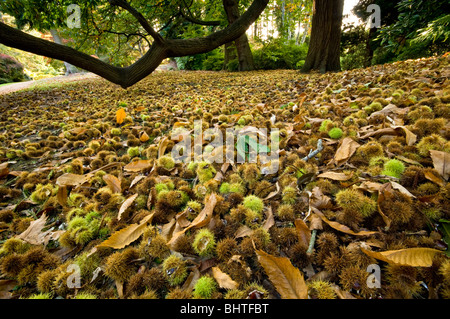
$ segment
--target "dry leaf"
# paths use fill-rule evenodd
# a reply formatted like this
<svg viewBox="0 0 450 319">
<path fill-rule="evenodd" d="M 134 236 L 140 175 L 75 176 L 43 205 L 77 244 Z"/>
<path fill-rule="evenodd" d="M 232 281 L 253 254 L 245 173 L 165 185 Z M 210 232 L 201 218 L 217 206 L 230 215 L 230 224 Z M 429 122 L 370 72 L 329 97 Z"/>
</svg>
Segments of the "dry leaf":
<svg viewBox="0 0 450 319">
<path fill-rule="evenodd" d="M 56 197 L 59 204 L 64 207 L 67 205 L 68 193 L 67 187 L 65 186 L 63 186 L 58 188 L 57 196 Z"/>
<path fill-rule="evenodd" d="M 433 163 L 434 167 L 439 174 L 447 181 L 448 181 L 450 174 L 450 153 L 439 151 L 433 150 L 429 150 Z"/>
<path fill-rule="evenodd" d="M 406 188 L 401 185 L 400 184 L 393 181 L 390 181 L 392 188 L 397 190 L 403 194 L 407 196 L 412 198 L 416 198 L 416 196 L 415 196 L 409 192 Z"/>
<path fill-rule="evenodd" d="M 397 126 L 393 128 L 397 130 L 402 130 L 405 134 L 405 136 L 406 142 L 408 146 L 411 146 L 415 144 L 417 140 L 417 136 L 404 126 Z"/>
<path fill-rule="evenodd" d="M 445 184 L 441 176 L 437 176 L 439 175 L 435 174 L 435 171 L 429 170 L 425 170 L 424 173 L 425 178 L 426 178 L 431 181 L 442 187 L 445 185 Z"/>
<path fill-rule="evenodd" d="M 249 236 L 253 233 L 253 230 L 247 226 L 245 225 L 243 225 L 237 229 L 234 236 L 235 236 L 236 240 L 238 238 Z"/>
<path fill-rule="evenodd" d="M 59 236 L 65 231 L 56 231 L 54 232 L 50 229 L 44 232 L 42 231 L 47 221 L 47 217 L 44 212 L 39 219 L 32 221 L 27 229 L 16 237 L 23 240 L 31 244 L 35 245 L 39 245 L 43 244 L 46 245 L 51 239 L 55 240 L 59 238 Z"/>
<path fill-rule="evenodd" d="M 122 124 L 124 120 L 126 117 L 126 113 L 124 109 L 122 108 L 120 109 L 116 112 L 116 120 L 117 124 Z"/>
<path fill-rule="evenodd" d="M 115 176 L 110 174 L 105 174 L 103 177 L 103 179 L 106 183 L 113 193 L 121 193 L 122 189 L 121 188 L 121 183 L 119 179 Z"/>
<path fill-rule="evenodd" d="M 9 173 L 8 164 L 10 163 L 6 162 L 1 164 L 0 165 L 0 178 L 1 178 L 8 175 Z"/>
<path fill-rule="evenodd" d="M 347 137 L 342 141 L 341 145 L 336 152 L 336 153 L 332 161 L 332 163 L 337 164 L 335 165 L 339 166 L 343 164 L 348 160 L 351 158 L 351 157 L 356 151 L 359 148 L 360 144 L 355 141 L 351 138 Z"/>
<path fill-rule="evenodd" d="M 217 202 L 217 198 L 215 193 L 211 193 L 205 200 L 205 205 L 203 209 L 191 223 L 188 227 L 184 228 L 183 230 L 173 234 L 172 238 L 168 243 L 169 246 L 176 242 L 176 240 L 188 230 L 194 227 L 202 227 L 209 224 L 212 217 L 214 208 Z"/>
<path fill-rule="evenodd" d="M 328 220 L 323 214 L 323 213 L 313 207 L 314 213 L 315 213 L 326 223 L 331 227 L 341 232 L 352 235 L 359 236 L 367 236 L 372 235 L 378 233 L 377 231 L 365 231 L 355 232 L 351 230 L 348 226 L 341 224 L 337 222 Z"/>
<path fill-rule="evenodd" d="M 10 299 L 12 295 L 11 290 L 18 285 L 18 282 L 16 280 L 12 280 L 6 279 L 8 280 L 0 280 L 0 299 Z"/>
<path fill-rule="evenodd" d="M 148 141 L 150 138 L 146 132 L 142 132 L 140 135 L 139 140 L 144 143 Z"/>
<path fill-rule="evenodd" d="M 122 204 L 119 210 L 118 216 L 118 220 L 120 220 L 122 215 L 126 210 L 128 208 L 129 208 L 134 201 L 138 196 L 139 194 L 136 193 L 125 200 Z"/>
<path fill-rule="evenodd" d="M 369 256 L 374 258 L 388 263 L 393 264 L 404 266 L 419 267 L 431 267 L 432 265 L 434 256 L 439 253 L 442 253 L 442 251 L 430 248 L 409 248 L 405 249 L 395 250 L 380 252 L 376 252 L 367 250 L 361 247 L 362 251 Z"/>
<path fill-rule="evenodd" d="M 266 219 L 262 226 L 263 229 L 269 230 L 275 223 L 274 217 L 273 214 L 272 209 L 270 206 L 265 210 L 266 218 Z"/>
<path fill-rule="evenodd" d="M 256 250 L 256 254 L 259 262 L 264 269 L 270 280 L 274 285 L 276 289 L 283 299 L 308 299 L 308 290 L 303 276 L 298 268 L 294 267 L 288 258 L 284 257 L 276 257 L 266 253 L 261 250 Z"/>
<path fill-rule="evenodd" d="M 89 174 L 83 175 L 68 173 L 66 173 L 62 175 L 56 180 L 56 184 L 59 186 L 72 186 L 76 187 L 83 184 L 89 180 L 90 176 Z"/>
<path fill-rule="evenodd" d="M 162 157 L 164 155 L 167 148 L 167 147 L 171 141 L 166 135 L 160 142 L 158 152 L 158 158 Z"/>
<path fill-rule="evenodd" d="M 153 161 L 151 160 L 135 160 L 124 166 L 124 170 L 128 172 L 141 172 L 149 169 L 152 168 L 153 164 Z"/>
<path fill-rule="evenodd" d="M 142 219 L 139 223 L 130 225 L 120 230 L 113 233 L 108 239 L 96 246 L 99 247 L 110 247 L 115 249 L 119 249 L 123 248 L 138 239 L 143 233 L 148 226 L 149 222 L 150 224 L 154 214 L 153 212 Z"/>
<path fill-rule="evenodd" d="M 227 289 L 237 289 L 239 285 L 238 283 L 231 279 L 231 277 L 227 274 L 223 272 L 217 267 L 212 267 L 212 275 L 219 285 L 219 287 Z"/>
<path fill-rule="evenodd" d="M 129 187 L 130 189 L 135 185 L 140 182 L 140 181 L 146 177 L 145 175 L 139 175 L 135 177 L 131 183 Z"/>
<path fill-rule="evenodd" d="M 311 236 L 311 232 L 307 225 L 306 224 L 302 219 L 296 219 L 295 222 L 295 229 L 296 227 L 298 237 L 300 242 L 304 244 L 307 248 L 308 247 L 310 240 Z"/>
<path fill-rule="evenodd" d="M 332 180 L 341 181 L 346 181 L 352 178 L 353 177 L 353 173 L 349 174 L 334 172 L 325 172 L 317 176 L 317 178 L 327 178 Z"/>
</svg>

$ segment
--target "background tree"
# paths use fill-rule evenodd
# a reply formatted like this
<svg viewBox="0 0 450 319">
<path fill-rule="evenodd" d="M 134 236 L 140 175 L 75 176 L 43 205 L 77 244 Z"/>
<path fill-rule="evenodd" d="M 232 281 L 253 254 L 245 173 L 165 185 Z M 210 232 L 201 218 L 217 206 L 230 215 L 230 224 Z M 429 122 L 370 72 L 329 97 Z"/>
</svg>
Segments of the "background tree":
<svg viewBox="0 0 450 319">
<path fill-rule="evenodd" d="M 305 63 L 302 69 L 303 72 L 308 72 L 312 70 L 317 70 L 323 73 L 330 71 L 341 71 L 340 60 L 340 52 L 341 30 L 343 15 L 344 0 L 314 0 L 311 36 L 308 52 Z"/>
</svg>

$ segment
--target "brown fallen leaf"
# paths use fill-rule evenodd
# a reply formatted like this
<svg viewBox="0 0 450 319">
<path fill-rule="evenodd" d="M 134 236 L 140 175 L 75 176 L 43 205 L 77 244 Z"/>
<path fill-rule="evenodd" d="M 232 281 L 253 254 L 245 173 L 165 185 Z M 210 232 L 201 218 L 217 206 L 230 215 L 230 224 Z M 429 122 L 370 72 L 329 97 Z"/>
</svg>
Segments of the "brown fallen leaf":
<svg viewBox="0 0 450 319">
<path fill-rule="evenodd" d="M 81 185 L 85 183 L 89 180 L 90 176 L 90 174 L 83 175 L 68 173 L 66 173 L 57 178 L 56 183 L 59 186 L 71 186 L 76 187 Z"/>
<path fill-rule="evenodd" d="M 425 178 L 433 182 L 442 187 L 445 185 L 443 178 L 440 176 L 436 174 L 439 174 L 435 171 L 429 170 L 425 170 L 424 173 Z"/>
<path fill-rule="evenodd" d="M 140 141 L 144 143 L 148 141 L 150 138 L 146 132 L 141 132 L 139 138 Z"/>
<path fill-rule="evenodd" d="M 115 249 L 119 249 L 123 248 L 138 239 L 143 233 L 148 226 L 149 222 L 150 224 L 154 214 L 153 212 L 145 217 L 138 223 L 130 225 L 122 229 L 115 232 L 107 239 L 95 247 L 110 247 Z"/>
<path fill-rule="evenodd" d="M 114 193 L 121 193 L 122 191 L 121 187 L 121 183 L 119 179 L 115 176 L 110 174 L 105 174 L 103 177 L 103 179 L 107 185 L 111 190 Z"/>
<path fill-rule="evenodd" d="M 5 163 L 1 163 L 0 166 L 0 178 L 1 178 L 8 175 L 9 173 L 8 164 L 10 163 L 6 162 Z"/>
<path fill-rule="evenodd" d="M 393 189 L 397 190 L 401 193 L 407 196 L 412 198 L 416 198 L 416 196 L 415 196 L 408 191 L 405 187 L 398 183 L 393 181 L 390 181 L 390 183 Z"/>
<path fill-rule="evenodd" d="M 214 208 L 217 202 L 217 198 L 215 193 L 211 193 L 205 200 L 205 205 L 203 209 L 191 223 L 188 227 L 185 228 L 181 231 L 174 233 L 172 237 L 168 243 L 169 246 L 173 245 L 179 237 L 183 235 L 186 231 L 194 227 L 198 228 L 203 226 L 208 225 L 212 217 Z"/>
<path fill-rule="evenodd" d="M 396 126 L 393 128 L 397 131 L 401 130 L 402 131 L 404 132 L 407 145 L 410 146 L 414 145 L 415 144 L 417 140 L 417 136 L 404 126 Z"/>
<path fill-rule="evenodd" d="M 325 172 L 321 174 L 318 175 L 317 178 L 325 178 L 337 181 L 346 181 L 352 178 L 353 177 L 353 173 L 349 174 L 335 172 L 331 172 Z"/>
<path fill-rule="evenodd" d="M 253 230 L 247 226 L 245 225 L 243 225 L 237 229 L 234 235 L 235 239 L 244 237 L 249 236 L 253 233 Z"/>
<path fill-rule="evenodd" d="M 361 250 L 367 255 L 374 258 L 388 263 L 402 266 L 421 267 L 431 267 L 432 265 L 434 256 L 439 253 L 442 253 L 442 251 L 430 248 L 411 248 L 396 250 L 386 251 L 382 252 L 378 252 L 367 250 L 362 247 L 361 246 Z"/>
<path fill-rule="evenodd" d="M 275 223 L 273 212 L 271 207 L 270 206 L 265 210 L 266 218 L 266 219 L 261 227 L 267 230 L 269 230 Z"/>
<path fill-rule="evenodd" d="M 42 231 L 47 221 L 47 216 L 44 212 L 39 219 L 32 221 L 27 229 L 16 237 L 19 239 L 21 239 L 31 244 L 36 245 L 40 245 L 42 244 L 47 245 L 50 240 L 55 240 L 59 238 L 59 236 L 65 231 L 54 231 L 54 232 L 50 229 L 46 231 Z"/>
<path fill-rule="evenodd" d="M 12 297 L 12 293 L 10 292 L 14 287 L 18 285 L 18 283 L 16 280 L 12 280 L 9 279 L 5 280 L 0 280 L 0 299 L 9 299 Z"/>
<path fill-rule="evenodd" d="M 61 206 L 66 207 L 68 198 L 68 191 L 66 186 L 63 186 L 58 188 L 57 196 L 56 197 L 58 202 Z"/>
<path fill-rule="evenodd" d="M 306 224 L 302 219 L 296 219 L 295 222 L 295 226 L 299 240 L 299 241 L 307 247 L 308 247 L 311 237 L 311 231 Z"/>
<path fill-rule="evenodd" d="M 430 155 L 432 159 L 434 167 L 439 174 L 447 181 L 448 181 L 450 174 L 450 153 L 439 151 L 434 150 L 430 150 Z"/>
<path fill-rule="evenodd" d="M 136 193 L 125 200 L 122 204 L 119 210 L 118 217 L 117 217 L 119 221 L 121 219 L 122 215 L 131 205 L 138 196 L 139 194 Z"/>
<path fill-rule="evenodd" d="M 292 265 L 289 259 L 285 257 L 276 257 L 261 250 L 255 250 L 259 262 L 264 269 L 270 280 L 274 285 L 276 289 L 283 299 L 308 299 L 308 290 L 303 276 L 299 269 Z"/>
<path fill-rule="evenodd" d="M 312 207 L 313 210 L 315 214 L 319 215 L 320 218 L 331 227 L 341 232 L 352 235 L 359 236 L 367 236 L 372 235 L 378 233 L 377 231 L 365 231 L 355 232 L 353 231 L 347 226 L 334 221 L 331 221 L 326 218 L 323 213 L 316 209 L 316 208 Z"/>
<path fill-rule="evenodd" d="M 334 164 L 337 166 L 339 166 L 345 163 L 345 162 L 351 158 L 351 157 L 356 151 L 359 148 L 360 144 L 355 141 L 351 138 L 349 137 L 345 137 L 347 138 L 344 138 L 334 157 L 330 163 L 330 164 Z"/>
<path fill-rule="evenodd" d="M 153 161 L 151 160 L 135 160 L 124 166 L 124 170 L 127 172 L 142 172 L 152 168 L 153 164 Z"/>
<path fill-rule="evenodd" d="M 217 267 L 212 267 L 212 275 L 219 285 L 219 287 L 226 289 L 237 289 L 239 285 L 236 281 L 232 280 L 232 278 L 227 274 L 223 272 Z"/>
</svg>

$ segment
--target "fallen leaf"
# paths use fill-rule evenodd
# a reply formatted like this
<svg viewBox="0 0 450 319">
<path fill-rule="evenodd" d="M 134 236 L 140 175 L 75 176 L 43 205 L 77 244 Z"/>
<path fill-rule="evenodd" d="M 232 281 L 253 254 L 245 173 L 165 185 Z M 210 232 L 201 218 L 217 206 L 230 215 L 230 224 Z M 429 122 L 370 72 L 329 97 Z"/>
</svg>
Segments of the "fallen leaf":
<svg viewBox="0 0 450 319">
<path fill-rule="evenodd" d="M 6 280 L 0 280 L 0 299 L 10 299 L 12 295 L 11 290 L 18 285 L 18 282 L 16 280 L 8 279 Z"/>
<path fill-rule="evenodd" d="M 307 247 L 308 247 L 310 241 L 311 235 L 311 231 L 306 224 L 302 219 L 296 219 L 295 222 L 295 226 L 299 240 L 299 241 Z"/>
<path fill-rule="evenodd" d="M 10 163 L 6 162 L 1 164 L 0 165 L 0 178 L 1 178 L 8 175 L 9 173 L 8 164 Z"/>
<path fill-rule="evenodd" d="M 342 142 L 335 155 L 332 161 L 332 163 L 337 164 L 335 165 L 339 166 L 343 164 L 348 160 L 351 158 L 351 157 L 356 151 L 359 148 L 360 144 L 355 141 L 351 138 L 350 137 L 346 137 Z"/>
<path fill-rule="evenodd" d="M 442 177 L 435 174 L 435 171 L 429 170 L 425 170 L 424 173 L 425 178 L 426 178 L 431 181 L 442 187 L 445 185 L 444 181 L 443 181 Z"/>
<path fill-rule="evenodd" d="M 415 144 L 417 140 L 417 136 L 404 126 L 395 126 L 394 129 L 398 131 L 398 130 L 402 130 L 405 134 L 405 136 L 406 142 L 408 146 L 411 146 Z"/>
<path fill-rule="evenodd" d="M 174 233 L 172 237 L 168 243 L 169 246 L 176 242 L 176 240 L 188 230 L 194 227 L 198 228 L 203 226 L 208 225 L 212 217 L 214 208 L 217 202 L 217 198 L 215 193 L 211 193 L 205 200 L 205 205 L 203 209 L 191 223 L 188 227 L 185 228 L 181 231 Z"/>
<path fill-rule="evenodd" d="M 46 245 L 51 239 L 55 240 L 59 238 L 59 236 L 65 231 L 56 231 L 54 232 L 50 229 L 46 231 L 42 231 L 47 221 L 47 216 L 44 212 L 39 219 L 32 221 L 27 229 L 17 236 L 18 239 L 21 239 L 31 244 L 35 245 L 39 245 L 43 244 Z"/>
<path fill-rule="evenodd" d="M 234 235 L 235 239 L 244 237 L 249 236 L 253 233 L 253 230 L 247 226 L 245 225 L 243 225 L 237 229 Z"/>
<path fill-rule="evenodd" d="M 353 177 L 353 173 L 349 174 L 334 172 L 325 172 L 323 173 L 318 175 L 317 178 L 325 178 L 337 181 L 346 181 L 352 178 Z"/>
<path fill-rule="evenodd" d="M 121 193 L 122 191 L 121 187 L 121 183 L 119 179 L 115 176 L 110 174 L 105 174 L 103 177 L 103 179 L 113 193 Z"/>
<path fill-rule="evenodd" d="M 90 176 L 89 174 L 83 175 L 68 173 L 66 173 L 57 178 L 56 183 L 59 186 L 72 186 L 76 187 L 85 183 L 89 180 Z"/>
<path fill-rule="evenodd" d="M 392 186 L 392 188 L 397 190 L 401 193 L 407 196 L 412 198 L 416 198 L 417 197 L 412 194 L 404 187 L 398 183 L 393 181 L 390 181 L 390 183 Z"/>
<path fill-rule="evenodd" d="M 118 216 L 117 219 L 120 220 L 122 216 L 122 215 L 131 205 L 138 196 L 139 194 L 136 193 L 125 200 L 122 204 L 119 210 Z"/>
<path fill-rule="evenodd" d="M 151 160 L 135 160 L 124 166 L 124 170 L 128 172 L 142 172 L 152 168 L 153 164 L 153 161 Z"/>
<path fill-rule="evenodd" d="M 130 225 L 122 229 L 115 232 L 107 239 L 98 245 L 96 247 L 110 247 L 115 249 L 119 249 L 123 248 L 138 239 L 143 233 L 148 226 L 149 222 L 150 224 L 154 214 L 153 212 L 145 217 L 138 223 Z"/>
<path fill-rule="evenodd" d="M 265 210 L 266 218 L 266 219 L 261 227 L 267 230 L 269 230 L 275 223 L 275 222 L 272 209 L 270 206 Z"/>
<path fill-rule="evenodd" d="M 63 186 L 58 188 L 57 196 L 56 197 L 59 204 L 64 207 L 67 205 L 68 193 L 67 187 L 65 186 Z"/>
<path fill-rule="evenodd" d="M 367 236 L 375 234 L 379 233 L 376 231 L 365 231 L 355 232 L 351 230 L 348 226 L 341 224 L 337 222 L 328 220 L 323 214 L 323 213 L 313 207 L 314 213 L 319 215 L 320 218 L 331 227 L 341 232 L 352 235 L 359 236 Z"/>
<path fill-rule="evenodd" d="M 294 267 L 288 258 L 284 257 L 275 257 L 261 250 L 255 250 L 259 262 L 264 269 L 270 280 L 274 285 L 276 289 L 283 299 L 308 299 L 308 290 L 303 276 L 298 268 Z"/>
<path fill-rule="evenodd" d="M 140 135 L 139 140 L 144 143 L 148 141 L 150 138 L 146 132 L 142 132 Z"/>
<path fill-rule="evenodd" d="M 433 163 L 434 167 L 439 174 L 447 181 L 448 181 L 450 174 L 450 153 L 439 151 L 433 150 L 429 150 Z"/>
<path fill-rule="evenodd" d="M 116 113 L 116 121 L 118 125 L 119 123 L 119 125 L 123 123 L 123 122 L 126 117 L 126 113 L 124 109 L 122 108 L 120 108 Z"/>
<path fill-rule="evenodd" d="M 130 189 L 135 185 L 140 182 L 140 181 L 146 177 L 145 175 L 139 175 L 135 177 L 131 183 L 129 187 Z"/>
<path fill-rule="evenodd" d="M 226 289 L 237 289 L 239 285 L 238 283 L 231 279 L 231 277 L 227 274 L 223 272 L 217 267 L 212 267 L 212 275 L 219 285 L 219 287 Z"/>
<path fill-rule="evenodd" d="M 388 263 L 402 266 L 421 267 L 431 267 L 432 265 L 434 256 L 439 253 L 442 253 L 442 251 L 430 248 L 411 248 L 396 250 L 386 251 L 382 252 L 378 252 L 367 250 L 361 247 L 361 250 L 367 255 L 374 258 Z"/>
</svg>

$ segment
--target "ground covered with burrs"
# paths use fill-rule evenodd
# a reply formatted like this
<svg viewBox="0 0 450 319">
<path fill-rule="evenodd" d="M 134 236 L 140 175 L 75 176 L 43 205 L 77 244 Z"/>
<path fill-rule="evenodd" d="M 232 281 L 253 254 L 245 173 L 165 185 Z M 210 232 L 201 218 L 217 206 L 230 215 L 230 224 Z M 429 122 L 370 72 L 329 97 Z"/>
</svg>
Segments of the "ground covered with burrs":
<svg viewBox="0 0 450 319">
<path fill-rule="evenodd" d="M 450 238 L 450 160 L 449 55 L 440 57 L 402 62 L 331 74 L 306 74 L 283 70 L 245 73 L 172 71 L 153 74 L 133 87 L 124 90 L 103 80 L 93 79 L 62 85 L 48 85 L 0 96 L 0 298 L 131 299 L 255 299 L 270 298 L 369 299 L 450 298 L 450 261 L 448 257 Z M 212 144 L 212 136 L 224 135 L 230 127 L 250 134 L 268 131 L 267 137 L 235 136 L 230 149 Z M 188 136 L 192 137 L 192 161 L 177 162 L 172 150 Z M 208 160 L 219 155 L 249 159 L 254 152 L 259 153 L 256 161 L 215 163 Z M 264 163 L 261 156 L 268 152 L 272 157 Z"/>
</svg>

